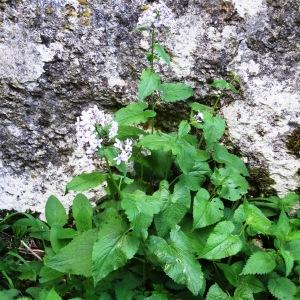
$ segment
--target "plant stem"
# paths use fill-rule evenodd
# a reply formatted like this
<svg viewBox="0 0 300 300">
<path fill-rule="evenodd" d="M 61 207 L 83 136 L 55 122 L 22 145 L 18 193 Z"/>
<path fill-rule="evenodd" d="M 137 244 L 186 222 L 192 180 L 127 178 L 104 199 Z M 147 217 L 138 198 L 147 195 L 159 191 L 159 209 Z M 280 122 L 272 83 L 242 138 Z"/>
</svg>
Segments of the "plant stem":
<svg viewBox="0 0 300 300">
<path fill-rule="evenodd" d="M 116 189 L 118 194 L 119 200 L 121 199 L 121 193 L 119 187 L 113 177 L 113 175 L 111 171 L 109 163 L 107 158 L 105 157 L 106 164 L 108 169 L 109 175 L 110 178 L 113 184 Z"/>
</svg>

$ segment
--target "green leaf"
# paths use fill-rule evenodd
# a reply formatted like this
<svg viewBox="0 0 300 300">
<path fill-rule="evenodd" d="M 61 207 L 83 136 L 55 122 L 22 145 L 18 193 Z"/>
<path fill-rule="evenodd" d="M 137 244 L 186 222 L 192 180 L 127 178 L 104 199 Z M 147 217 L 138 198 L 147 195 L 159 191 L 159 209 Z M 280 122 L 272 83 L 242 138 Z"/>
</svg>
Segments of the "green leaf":
<svg viewBox="0 0 300 300">
<path fill-rule="evenodd" d="M 223 198 L 228 200 L 233 201 L 239 200 L 242 196 L 246 194 L 248 189 L 248 184 L 245 178 L 236 171 L 232 169 L 225 168 L 221 168 L 215 170 L 211 177 L 212 182 L 218 189 L 218 195 Z"/>
<path fill-rule="evenodd" d="M 50 240 L 52 248 L 56 253 L 67 244 L 66 238 L 67 239 L 71 239 L 75 237 L 76 233 L 76 232 L 74 229 L 70 228 L 64 228 L 60 225 L 57 225 L 55 224 L 51 227 L 50 232 Z"/>
<path fill-rule="evenodd" d="M 247 261 L 245 266 L 241 274 L 243 275 L 252 274 L 252 275 L 259 274 L 266 274 L 271 272 L 275 269 L 276 265 L 275 257 L 273 252 L 267 252 L 259 251 L 252 254 Z"/>
<path fill-rule="evenodd" d="M 288 237 L 291 230 L 291 225 L 290 227 L 289 219 L 285 213 L 284 211 L 281 211 L 277 224 L 275 226 L 273 225 L 272 229 L 272 233 L 279 239 L 283 241 L 286 241 Z"/>
<path fill-rule="evenodd" d="M 238 157 L 232 154 L 230 154 L 224 146 L 220 144 L 215 144 L 214 149 L 213 156 L 214 160 L 220 163 L 224 163 L 228 168 L 232 168 L 239 172 L 241 174 L 245 176 L 249 175 L 246 167 L 243 161 Z"/>
<path fill-rule="evenodd" d="M 4 290 L 0 291 L 0 300 L 13 300 L 19 295 L 19 291 L 15 289 L 11 289 L 7 290 Z"/>
<path fill-rule="evenodd" d="M 279 277 L 277 278 L 273 278 L 269 279 L 268 284 L 268 288 L 271 294 L 275 297 L 280 300 L 293 300 L 297 292 L 297 288 L 295 284 L 289 279 L 284 277 Z"/>
<path fill-rule="evenodd" d="M 193 228 L 200 228 L 208 226 L 217 222 L 223 218 L 224 214 L 224 205 L 222 201 L 218 198 L 214 198 L 210 200 L 210 196 L 207 190 L 201 188 L 196 195 L 194 199 L 193 212 Z"/>
<path fill-rule="evenodd" d="M 140 135 L 144 135 L 146 134 L 145 131 L 139 128 L 133 126 L 119 125 L 118 132 L 118 137 L 120 140 L 124 140 L 127 138 L 136 138 L 140 136 Z"/>
<path fill-rule="evenodd" d="M 138 97 L 140 101 L 143 101 L 146 97 L 150 96 L 153 92 L 159 89 L 160 85 L 160 76 L 149 69 L 145 69 L 142 73 L 138 88 Z"/>
<path fill-rule="evenodd" d="M 180 248 L 184 242 L 182 239 L 182 234 L 180 234 L 178 228 L 174 230 L 173 229 L 170 236 L 171 242 L 169 243 L 161 237 L 155 236 L 150 237 L 147 245 L 150 253 L 155 256 L 155 257 L 162 267 L 165 273 L 177 283 L 180 284 L 186 285 L 189 290 L 195 295 L 199 294 L 204 284 L 204 276 L 200 265 L 190 252 L 187 251 L 189 245 L 185 245 L 184 248 Z"/>
<path fill-rule="evenodd" d="M 192 191 L 197 191 L 200 189 L 201 189 L 202 184 L 205 180 L 206 179 L 205 176 L 202 175 L 194 176 L 190 174 L 181 174 L 183 175 L 180 175 L 179 183 L 185 186 Z"/>
<path fill-rule="evenodd" d="M 112 212 L 108 214 L 105 221 L 99 229 L 98 239 L 93 248 L 93 253 L 92 257 L 93 261 L 93 269 L 92 271 L 95 284 L 112 272 L 125 265 L 135 254 L 138 250 L 139 246 L 139 240 L 134 236 L 132 232 L 129 232 L 129 228 L 127 224 L 116 211 L 112 210 Z"/>
<path fill-rule="evenodd" d="M 217 224 L 214 228 L 212 232 L 209 236 L 206 244 L 200 256 L 202 258 L 210 260 L 216 259 L 220 259 L 237 254 L 243 247 L 243 243 L 238 235 L 233 235 L 232 233 L 234 230 L 234 224 L 229 221 L 224 221 Z"/>
<path fill-rule="evenodd" d="M 253 293 L 250 288 L 247 284 L 240 284 L 237 288 L 234 293 L 233 300 L 254 300 Z"/>
<path fill-rule="evenodd" d="M 288 250 L 292 255 L 294 259 L 295 260 L 300 262 L 300 240 L 296 240 L 288 242 L 286 244 L 286 250 Z"/>
<path fill-rule="evenodd" d="M 154 215 L 160 212 L 163 203 L 159 197 L 151 196 L 146 195 L 143 191 L 137 190 L 133 193 L 122 193 L 121 196 L 122 200 L 121 201 L 121 205 L 125 212 L 130 222 L 132 227 L 135 232 L 142 235 L 145 240 L 148 235 L 147 231 L 153 220 Z"/>
<path fill-rule="evenodd" d="M 155 214 L 154 220 L 155 226 L 159 236 L 165 236 L 169 231 L 171 229 L 181 221 L 190 207 L 191 202 L 191 198 L 189 189 L 181 183 L 177 183 L 174 187 L 174 191 L 172 195 L 168 198 L 166 203 L 165 203 L 163 211 L 156 215 Z"/>
<path fill-rule="evenodd" d="M 204 120 L 203 124 L 200 124 L 199 127 L 203 129 L 204 138 L 207 146 L 208 148 L 212 147 L 215 143 L 219 141 L 223 135 L 225 131 L 226 125 L 224 119 L 218 116 L 213 116 L 212 114 L 203 112 L 203 116 Z"/>
<path fill-rule="evenodd" d="M 155 42 L 154 47 L 155 52 L 161 60 L 167 64 L 170 64 L 170 57 L 168 53 L 167 53 L 162 45 L 158 43 L 156 43 Z"/>
<path fill-rule="evenodd" d="M 222 263 L 217 263 L 217 266 L 223 271 L 224 275 L 227 280 L 232 286 L 237 287 L 239 283 L 240 275 L 241 272 L 243 267 L 243 263 L 241 262 L 237 262 L 231 265 Z"/>
<path fill-rule="evenodd" d="M 135 125 L 147 122 L 149 118 L 153 118 L 156 114 L 153 110 L 147 110 L 148 106 L 148 104 L 143 102 L 139 102 L 135 103 L 132 103 L 123 108 L 122 108 L 115 113 L 115 120 L 119 123 L 117 124 L 125 126 L 131 125 Z"/>
<path fill-rule="evenodd" d="M 253 205 L 248 203 L 249 202 L 245 202 L 243 206 L 244 206 L 244 211 L 246 218 L 246 223 L 254 230 L 260 233 L 267 234 L 269 233 L 270 228 L 272 224 L 272 222 L 267 218 L 265 216 L 261 211 L 260 209 Z"/>
<path fill-rule="evenodd" d="M 57 225 L 59 225 L 64 226 L 67 222 L 68 218 L 64 207 L 61 203 L 56 197 L 52 196 L 50 196 L 47 201 L 46 203 L 45 210 L 45 214 L 47 222 L 50 226 Z"/>
<path fill-rule="evenodd" d="M 150 150 L 160 150 L 165 152 L 169 152 L 170 151 L 175 155 L 179 153 L 181 149 L 176 136 L 171 134 L 160 133 L 158 132 L 159 133 L 150 134 L 146 136 L 143 137 L 138 144 L 138 146 L 142 146 Z"/>
<path fill-rule="evenodd" d="M 66 246 L 60 250 L 57 254 L 46 261 L 45 265 L 60 272 L 68 274 L 82 275 L 88 277 L 92 276 L 92 256 L 93 244 L 95 243 L 97 236 L 97 230 L 89 230 L 76 237 Z"/>
<path fill-rule="evenodd" d="M 189 105 L 193 111 L 202 112 L 208 112 L 212 113 L 213 111 L 212 107 L 205 105 L 202 104 L 197 102 L 194 102 L 190 104 Z"/>
<path fill-rule="evenodd" d="M 207 300 L 229 300 L 232 298 L 226 294 L 219 286 L 218 284 L 215 284 L 211 286 L 207 294 L 206 299 Z"/>
<path fill-rule="evenodd" d="M 142 284 L 142 278 L 138 278 L 131 273 L 128 272 L 123 278 L 123 280 L 115 284 L 115 288 L 116 300 L 132 300 L 134 295 L 136 294 L 136 288 Z"/>
<path fill-rule="evenodd" d="M 67 184 L 66 189 L 67 192 L 71 190 L 78 192 L 81 192 L 89 190 L 94 188 L 98 186 L 106 180 L 107 176 L 106 174 L 99 172 L 93 172 L 91 173 L 82 173 L 82 174 L 75 177 Z"/>
<path fill-rule="evenodd" d="M 282 248 L 279 249 L 281 255 L 284 260 L 286 269 L 286 278 L 290 274 L 293 268 L 294 262 L 294 258 L 290 251 L 285 250 Z"/>
<path fill-rule="evenodd" d="M 193 90 L 190 86 L 180 83 L 163 83 L 160 88 L 161 96 L 162 100 L 166 102 L 174 102 L 178 101 L 185 100 L 193 96 Z"/>
<path fill-rule="evenodd" d="M 223 90 L 229 90 L 235 93 L 238 93 L 237 89 L 230 83 L 225 80 L 221 79 L 219 80 L 214 80 L 212 84 L 210 84 L 211 86 L 212 87 L 216 89 Z"/>
<path fill-rule="evenodd" d="M 182 120 L 179 126 L 178 132 L 178 136 L 181 138 L 185 136 L 190 132 L 191 128 L 191 127 L 187 121 L 185 119 L 183 122 Z"/>
<path fill-rule="evenodd" d="M 41 269 L 39 275 L 40 277 L 39 282 L 41 283 L 45 283 L 59 278 L 63 276 L 64 274 L 58 271 L 48 267 L 44 265 Z"/>
<path fill-rule="evenodd" d="M 62 299 L 57 293 L 54 289 L 53 287 L 48 293 L 42 300 L 62 300 Z"/>
<path fill-rule="evenodd" d="M 87 197 L 82 194 L 78 194 L 74 199 L 72 207 L 72 213 L 75 220 L 76 227 L 79 232 L 82 232 L 87 230 L 92 229 L 92 223 L 93 209 Z"/>
</svg>

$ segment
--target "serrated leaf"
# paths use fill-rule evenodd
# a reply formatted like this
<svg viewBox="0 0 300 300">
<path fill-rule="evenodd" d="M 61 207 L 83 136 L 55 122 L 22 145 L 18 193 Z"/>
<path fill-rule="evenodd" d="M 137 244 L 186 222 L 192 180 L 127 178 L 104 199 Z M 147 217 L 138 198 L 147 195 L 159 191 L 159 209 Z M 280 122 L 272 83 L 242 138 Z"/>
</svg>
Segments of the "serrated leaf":
<svg viewBox="0 0 300 300">
<path fill-rule="evenodd" d="M 268 288 L 271 294 L 275 297 L 280 300 L 293 300 L 295 295 L 296 295 L 297 289 L 296 285 L 289 279 L 284 277 L 276 277 L 278 278 L 273 278 L 269 279 L 268 284 Z"/>
<path fill-rule="evenodd" d="M 148 104 L 144 102 L 138 102 L 136 103 L 132 103 L 123 108 L 122 108 L 115 113 L 115 119 L 118 123 L 119 125 L 124 126 L 135 125 L 147 122 L 149 118 L 153 118 L 156 114 L 153 110 L 147 110 L 148 106 Z"/>
<path fill-rule="evenodd" d="M 96 240 L 97 236 L 97 230 L 89 230 L 76 237 L 66 246 L 61 249 L 57 254 L 50 258 L 46 261 L 45 265 L 60 272 L 68 274 L 82 275 L 88 277 L 90 277 L 92 273 L 92 253 L 93 245 Z"/>
<path fill-rule="evenodd" d="M 160 86 L 161 98 L 163 101 L 168 102 L 175 102 L 185 100 L 193 96 L 193 89 L 189 86 L 182 83 L 165 83 Z"/>
<path fill-rule="evenodd" d="M 224 215 L 224 205 L 222 201 L 218 198 L 214 198 L 210 200 L 210 195 L 206 189 L 200 189 L 197 193 L 194 199 L 193 212 L 193 228 L 202 228 L 213 224 L 221 220 Z"/>
<path fill-rule="evenodd" d="M 270 228 L 272 224 L 272 222 L 266 217 L 265 216 L 260 209 L 253 205 L 248 203 L 249 202 L 245 202 L 243 206 L 244 206 L 244 211 L 246 219 L 246 223 L 254 230 L 260 233 L 267 234 L 269 233 Z"/>
<path fill-rule="evenodd" d="M 285 250 L 282 248 L 280 248 L 279 251 L 281 255 L 284 260 L 286 269 L 286 278 L 289 275 L 293 268 L 294 262 L 294 258 L 290 251 Z"/>
<path fill-rule="evenodd" d="M 228 168 L 232 168 L 236 170 L 241 174 L 245 176 L 249 175 L 246 167 L 243 161 L 238 157 L 236 155 L 230 154 L 224 146 L 220 144 L 215 144 L 214 149 L 213 156 L 214 160 L 220 163 L 224 163 Z"/>
<path fill-rule="evenodd" d="M 249 287 L 248 285 L 244 284 L 240 284 L 236 289 L 232 298 L 232 300 L 254 300 L 253 293 Z"/>
<path fill-rule="evenodd" d="M 63 273 L 53 269 L 46 266 L 43 266 L 40 271 L 39 274 L 40 277 L 39 282 L 41 283 L 45 283 L 59 278 L 65 275 Z"/>
<path fill-rule="evenodd" d="M 209 236 L 206 244 L 200 256 L 201 258 L 210 259 L 208 260 L 216 259 L 220 259 L 237 254 L 242 248 L 243 244 L 239 236 L 231 233 L 234 231 L 234 224 L 229 221 L 222 221 L 215 226 L 212 232 Z"/>
<path fill-rule="evenodd" d="M 64 207 L 61 203 L 56 197 L 52 196 L 50 196 L 47 201 L 46 203 L 45 210 L 45 214 L 47 222 L 50 226 L 57 225 L 59 225 L 64 226 L 67 222 L 68 218 Z"/>
<path fill-rule="evenodd" d="M 223 135 L 225 131 L 226 125 L 224 119 L 218 116 L 214 116 L 210 113 L 203 112 L 203 116 L 204 120 L 202 124 L 198 126 L 203 129 L 203 133 L 207 148 L 211 148 L 214 144 L 220 140 Z"/>
<path fill-rule="evenodd" d="M 233 201 L 239 200 L 242 196 L 246 194 L 248 189 L 248 184 L 246 179 L 236 171 L 231 169 L 225 168 L 221 168 L 215 170 L 211 177 L 212 182 L 218 189 L 218 195 L 223 198 L 228 200 Z"/>
<path fill-rule="evenodd" d="M 182 241 L 180 237 L 177 233 L 178 229 L 171 232 L 171 242 L 167 244 L 167 241 L 160 237 L 156 236 L 150 236 L 147 246 L 150 253 L 155 256 L 158 261 L 161 265 L 165 273 L 177 283 L 180 284 L 186 285 L 189 290 L 195 295 L 198 295 L 204 284 L 204 276 L 200 265 L 193 255 L 186 251 L 187 245 L 183 249 L 177 246 L 182 245 Z"/>
<path fill-rule="evenodd" d="M 146 69 L 142 72 L 140 81 L 138 87 L 138 97 L 140 101 L 143 101 L 146 97 L 150 96 L 153 92 L 159 89 L 160 85 L 160 76 L 149 69 Z"/>
<path fill-rule="evenodd" d="M 189 174 L 183 174 L 181 175 L 180 176 L 179 181 L 181 184 L 185 186 L 192 191 L 197 191 L 202 188 L 201 187 L 203 183 L 206 179 L 205 176 L 201 175 L 196 175 L 196 176 Z"/>
<path fill-rule="evenodd" d="M 283 212 L 285 211 L 281 211 L 277 224 L 272 226 L 272 233 L 279 239 L 283 241 L 286 241 L 288 237 L 291 230 L 291 225 L 290 227 L 289 219 L 285 213 Z"/>
<path fill-rule="evenodd" d="M 70 190 L 78 192 L 81 192 L 89 190 L 98 186 L 106 180 L 107 176 L 106 174 L 99 172 L 92 172 L 90 173 L 82 173 L 82 174 L 75 177 L 68 183 L 66 187 L 66 191 L 70 191 Z"/>
<path fill-rule="evenodd" d="M 217 263 L 217 266 L 223 271 L 224 275 L 227 280 L 232 286 L 237 287 L 239 283 L 240 276 L 239 276 L 241 272 L 243 267 L 243 263 L 241 262 L 237 262 L 231 265 L 223 263 Z"/>
<path fill-rule="evenodd" d="M 241 274 L 243 275 L 252 274 L 252 275 L 259 274 L 266 274 L 271 272 L 275 269 L 276 265 L 276 263 L 274 253 L 260 251 L 252 254 L 247 261 L 245 266 Z"/>
<path fill-rule="evenodd" d="M 300 261 L 300 240 L 297 240 L 293 241 L 287 242 L 285 246 L 286 246 L 286 250 L 288 250 L 292 255 L 294 259 L 294 260 L 299 261 Z"/>
<path fill-rule="evenodd" d="M 75 220 L 76 227 L 79 232 L 82 232 L 87 230 L 92 229 L 92 223 L 93 209 L 90 202 L 87 197 L 82 194 L 78 194 L 74 199 L 72 207 L 72 213 Z"/>
<path fill-rule="evenodd" d="M 135 254 L 138 250 L 140 240 L 131 233 L 127 224 L 116 211 L 112 211 L 111 213 L 107 214 L 105 222 L 100 226 L 99 230 L 98 239 L 94 245 L 93 250 L 92 259 L 93 263 L 92 272 L 95 284 L 112 272 L 125 265 Z"/>
<path fill-rule="evenodd" d="M 155 53 L 157 54 L 159 58 L 167 64 L 170 64 L 170 57 L 168 53 L 167 53 L 162 45 L 158 43 L 155 43 L 154 46 Z"/>
<path fill-rule="evenodd" d="M 193 111 L 202 112 L 208 112 L 212 113 L 213 111 L 212 107 L 196 102 L 194 102 L 190 104 L 189 105 Z"/>
<path fill-rule="evenodd" d="M 121 197 L 121 205 L 125 212 L 130 222 L 132 227 L 135 232 L 142 235 L 145 240 L 148 235 L 147 231 L 153 220 L 154 215 L 160 212 L 163 202 L 158 195 L 148 196 L 143 191 L 137 190 L 132 193 L 126 193 L 122 192 Z"/>
<path fill-rule="evenodd" d="M 238 93 L 237 89 L 230 83 L 225 80 L 221 79 L 219 80 L 214 80 L 213 83 L 209 84 L 212 85 L 210 86 L 216 89 L 223 90 L 229 90 L 235 93 Z"/>
<path fill-rule="evenodd" d="M 191 202 L 191 198 L 189 189 L 181 184 L 182 183 L 177 183 L 174 187 L 174 191 L 172 195 L 168 198 L 166 203 L 165 203 L 163 211 L 156 215 L 155 214 L 154 220 L 155 226 L 159 236 L 165 236 L 169 231 L 171 229 L 176 225 L 180 223 L 187 211 L 189 210 Z"/>
<path fill-rule="evenodd" d="M 219 286 L 218 284 L 215 284 L 210 287 L 206 297 L 206 300 L 229 300 L 232 298 L 226 294 Z"/>
</svg>

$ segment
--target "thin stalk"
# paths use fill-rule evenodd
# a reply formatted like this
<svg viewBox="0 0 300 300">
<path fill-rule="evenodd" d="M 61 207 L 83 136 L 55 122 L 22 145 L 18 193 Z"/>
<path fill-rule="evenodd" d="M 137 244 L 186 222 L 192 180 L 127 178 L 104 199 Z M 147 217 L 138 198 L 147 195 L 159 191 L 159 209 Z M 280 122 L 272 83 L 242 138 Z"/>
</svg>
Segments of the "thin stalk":
<svg viewBox="0 0 300 300">
<path fill-rule="evenodd" d="M 117 191 L 119 199 L 121 198 L 121 193 L 119 187 L 113 177 L 113 175 L 111 171 L 109 163 L 107 158 L 105 157 L 106 164 L 108 169 L 109 175 L 110 178 L 113 184 Z"/>
</svg>

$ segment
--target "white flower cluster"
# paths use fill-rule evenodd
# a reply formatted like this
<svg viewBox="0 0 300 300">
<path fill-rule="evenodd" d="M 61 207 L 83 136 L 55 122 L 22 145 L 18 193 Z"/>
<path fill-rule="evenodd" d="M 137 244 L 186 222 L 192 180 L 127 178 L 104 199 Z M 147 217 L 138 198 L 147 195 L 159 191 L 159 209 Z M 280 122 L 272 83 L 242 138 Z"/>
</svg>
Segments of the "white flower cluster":
<svg viewBox="0 0 300 300">
<path fill-rule="evenodd" d="M 95 127 L 97 124 L 103 127 L 109 127 L 108 137 L 111 141 L 117 134 L 118 130 L 118 122 L 113 121 L 112 117 L 101 110 L 100 111 L 96 105 L 94 107 L 90 108 L 86 111 L 83 111 L 80 117 L 77 118 L 76 127 L 76 133 L 77 143 L 79 147 L 85 149 L 86 154 L 89 158 L 96 152 L 98 148 L 101 148 L 101 144 L 104 140 L 99 138 L 96 132 L 96 128 Z"/>
<path fill-rule="evenodd" d="M 194 119 L 198 122 L 200 123 L 203 122 L 204 118 L 203 113 L 199 112 L 198 113 L 198 114 L 194 116 Z"/>
<path fill-rule="evenodd" d="M 158 3 L 153 3 L 150 7 L 146 9 L 140 18 L 138 22 L 138 27 L 151 27 L 153 26 L 157 28 L 164 26 L 166 27 L 170 27 L 174 21 L 174 17 L 173 13 L 171 9 L 167 7 L 163 1 L 159 1 Z"/>
<path fill-rule="evenodd" d="M 133 142 L 131 139 L 126 139 L 125 141 L 121 141 L 118 139 L 117 138 L 115 144 L 114 142 L 114 147 L 121 151 L 120 152 L 116 158 L 113 159 L 116 160 L 117 165 L 119 165 L 123 162 L 127 163 L 129 160 L 132 154 L 132 150 Z"/>
</svg>

